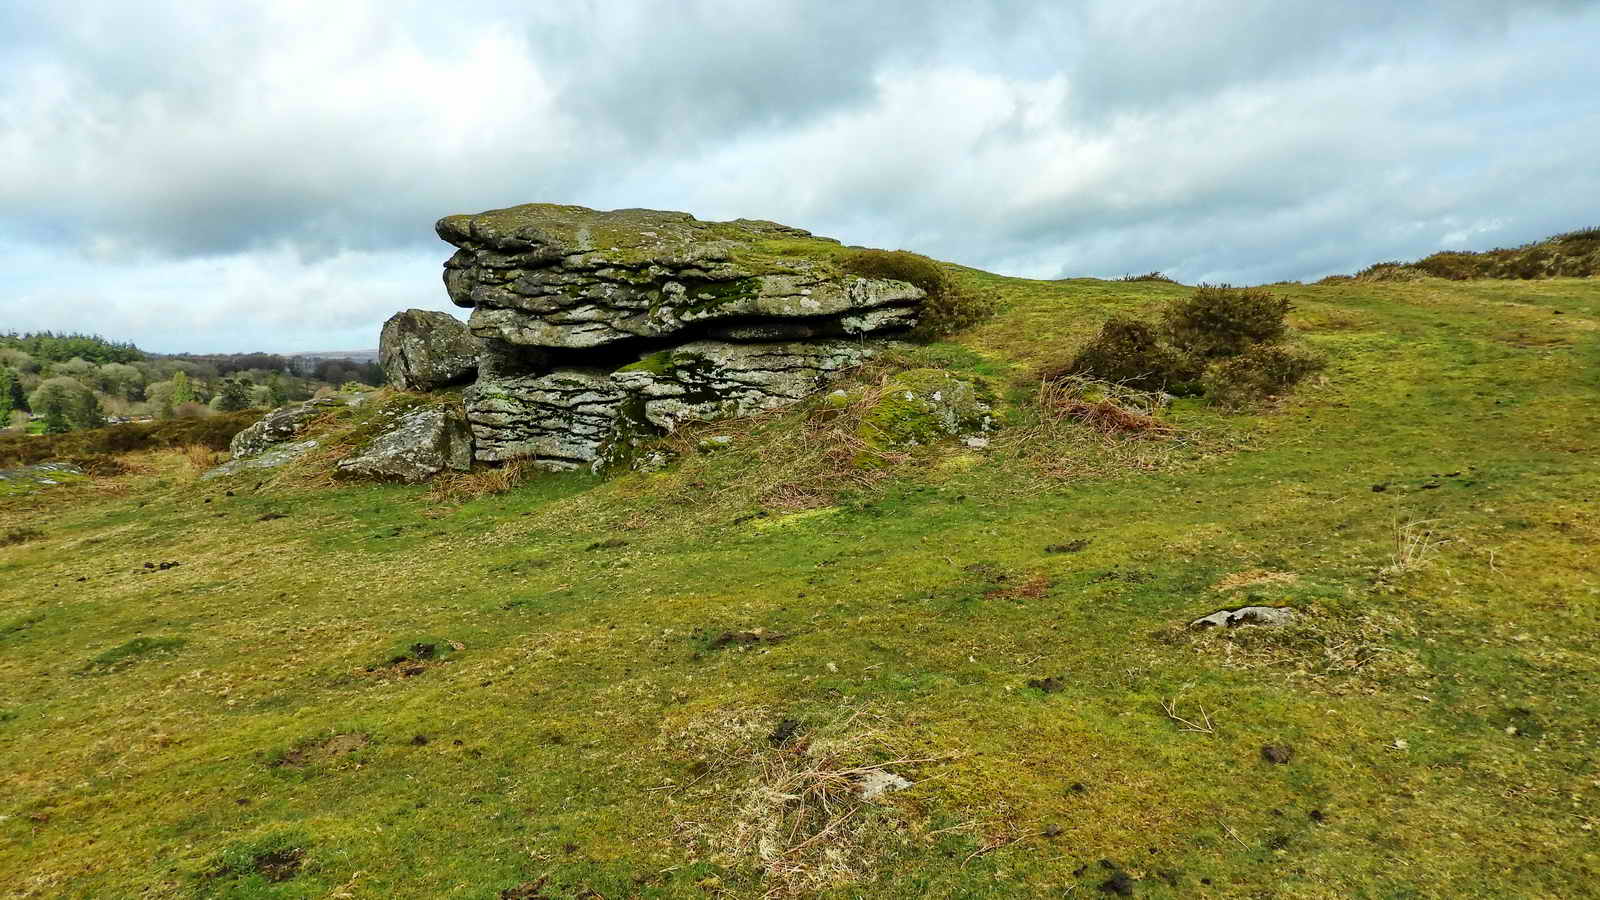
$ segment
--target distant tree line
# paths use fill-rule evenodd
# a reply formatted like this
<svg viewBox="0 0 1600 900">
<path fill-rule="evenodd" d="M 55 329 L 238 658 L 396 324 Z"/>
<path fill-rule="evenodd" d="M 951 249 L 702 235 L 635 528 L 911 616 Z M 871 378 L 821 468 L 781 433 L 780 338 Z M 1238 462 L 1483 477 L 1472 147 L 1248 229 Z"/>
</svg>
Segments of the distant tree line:
<svg viewBox="0 0 1600 900">
<path fill-rule="evenodd" d="M 116 343 L 94 335 L 14 332 L 0 335 L 0 427 L 53 433 L 97 427 L 108 421 L 142 417 L 190 418 L 257 407 L 269 408 L 330 393 L 351 385 L 379 386 L 385 382 L 381 366 L 374 362 L 287 356 L 266 353 L 161 355 L 143 352 L 131 343 Z"/>
</svg>

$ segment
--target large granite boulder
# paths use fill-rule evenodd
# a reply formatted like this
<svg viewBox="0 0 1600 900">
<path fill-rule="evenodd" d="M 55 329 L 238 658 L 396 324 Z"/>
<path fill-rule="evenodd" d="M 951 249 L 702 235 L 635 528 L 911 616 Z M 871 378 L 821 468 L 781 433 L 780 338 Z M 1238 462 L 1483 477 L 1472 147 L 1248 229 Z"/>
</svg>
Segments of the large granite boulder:
<svg viewBox="0 0 1600 900">
<path fill-rule="evenodd" d="M 840 267 L 843 250 L 836 242 L 790 227 L 762 221 L 702 222 L 685 213 L 634 209 L 603 212 L 575 206 L 530 204 L 473 215 L 448 216 L 435 225 L 440 237 L 459 248 L 446 264 L 444 282 L 454 304 L 473 309 L 469 327 L 474 335 L 519 346 L 576 349 L 670 337 L 685 342 L 706 336 L 737 340 L 776 340 L 905 330 L 913 325 L 924 291 L 906 282 L 853 276 Z"/>
<path fill-rule="evenodd" d="M 460 320 L 446 313 L 417 309 L 410 309 L 395 314 L 385 322 L 380 335 L 379 357 L 390 385 L 404 390 L 425 392 L 471 380 L 478 368 L 479 343 Z"/>
<path fill-rule="evenodd" d="M 420 483 L 445 470 L 469 471 L 474 457 L 473 435 L 459 411 L 449 407 L 427 407 L 401 416 L 394 424 L 363 447 L 336 464 L 335 476 Z"/>
</svg>

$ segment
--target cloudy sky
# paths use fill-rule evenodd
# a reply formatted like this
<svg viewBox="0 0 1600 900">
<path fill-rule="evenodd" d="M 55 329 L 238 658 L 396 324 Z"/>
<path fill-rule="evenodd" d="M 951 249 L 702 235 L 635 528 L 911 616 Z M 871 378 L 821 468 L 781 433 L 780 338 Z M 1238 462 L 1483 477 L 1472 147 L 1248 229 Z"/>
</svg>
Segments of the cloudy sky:
<svg viewBox="0 0 1600 900">
<path fill-rule="evenodd" d="M 1182 280 L 1252 283 L 1353 271 L 1375 260 L 1515 244 L 1600 221 L 1600 2 L 1320 0 L 913 2 L 563 0 L 558 3 L 267 2 L 0 0 L 0 328 L 94 331 L 159 351 L 323 350 L 374 347 L 380 321 L 405 306 L 449 309 L 438 275 L 449 248 L 431 233 L 437 217 L 537 200 L 687 210 L 702 218 L 764 217 L 863 245 L 905 248 L 1007 274 L 1049 278 L 1162 270 Z"/>
</svg>

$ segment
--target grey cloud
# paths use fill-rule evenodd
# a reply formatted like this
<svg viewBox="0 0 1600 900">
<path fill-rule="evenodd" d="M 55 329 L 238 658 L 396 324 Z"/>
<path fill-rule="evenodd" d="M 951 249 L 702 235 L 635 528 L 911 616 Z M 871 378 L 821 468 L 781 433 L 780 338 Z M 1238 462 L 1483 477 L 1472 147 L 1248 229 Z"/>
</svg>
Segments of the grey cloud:
<svg viewBox="0 0 1600 900">
<path fill-rule="evenodd" d="M 401 282 L 384 272 L 433 273 L 446 251 L 430 235 L 437 216 L 535 200 L 686 209 L 707 218 L 750 216 L 781 220 L 852 242 L 905 247 L 987 268 L 1039 277 L 1162 269 L 1183 279 L 1276 280 L 1357 268 L 1378 258 L 1422 255 L 1454 240 L 1489 247 L 1587 223 L 1600 137 L 1596 2 L 1344 3 L 974 3 L 706 2 L 673 5 L 484 3 L 446 13 L 423 3 L 331 5 L 314 19 L 299 5 L 85 4 L 0 8 L 0 254 L 12 271 L 39 257 L 70 278 L 14 281 L 0 296 L 6 321 L 56 328 L 37 318 L 55 307 L 146 333 L 160 323 L 142 315 L 165 277 L 206 315 L 209 332 L 298 340 L 318 327 L 342 330 L 383 303 L 444 306 L 434 274 Z M 228 291 L 205 293 L 194 273 L 207 264 L 231 273 Z M 329 279 L 356 277 L 382 285 L 363 300 L 359 284 L 332 290 Z"/>
</svg>

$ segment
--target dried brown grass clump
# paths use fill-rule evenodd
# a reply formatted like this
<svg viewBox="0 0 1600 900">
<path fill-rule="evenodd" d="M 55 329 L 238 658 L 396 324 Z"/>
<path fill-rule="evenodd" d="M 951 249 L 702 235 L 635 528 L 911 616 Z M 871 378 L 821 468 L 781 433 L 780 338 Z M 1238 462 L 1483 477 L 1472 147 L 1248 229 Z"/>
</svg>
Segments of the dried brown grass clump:
<svg viewBox="0 0 1600 900">
<path fill-rule="evenodd" d="M 514 459 L 505 462 L 498 467 L 486 468 L 464 473 L 448 473 L 434 476 L 428 494 L 430 499 L 440 504 L 458 505 L 485 497 L 509 492 L 528 479 L 534 470 L 531 459 Z"/>
<path fill-rule="evenodd" d="M 1064 419 L 1080 423 L 1105 436 L 1134 436 L 1157 438 L 1170 436 L 1176 429 L 1158 419 L 1157 415 L 1166 405 L 1165 395 L 1158 392 L 1140 391 L 1120 385 L 1084 377 L 1066 376 L 1040 383 L 1037 402 L 1042 415 L 1057 422 Z"/>
<path fill-rule="evenodd" d="M 193 468 L 200 472 L 206 471 L 216 466 L 223 454 L 219 451 L 207 446 L 198 444 L 192 444 L 182 447 L 181 454 Z"/>
<path fill-rule="evenodd" d="M 872 877 L 879 859 L 907 841 L 890 794 L 865 800 L 863 786 L 875 779 L 914 775 L 918 767 L 950 758 L 914 754 L 892 736 L 884 719 L 858 708 L 842 710 L 835 718 L 810 726 L 793 721 L 779 722 L 767 709 L 720 710 L 662 735 L 661 747 L 689 759 L 685 783 L 664 785 L 656 790 L 674 807 L 680 836 L 726 865 L 757 865 L 767 878 L 766 896 L 808 896 Z"/>
</svg>

